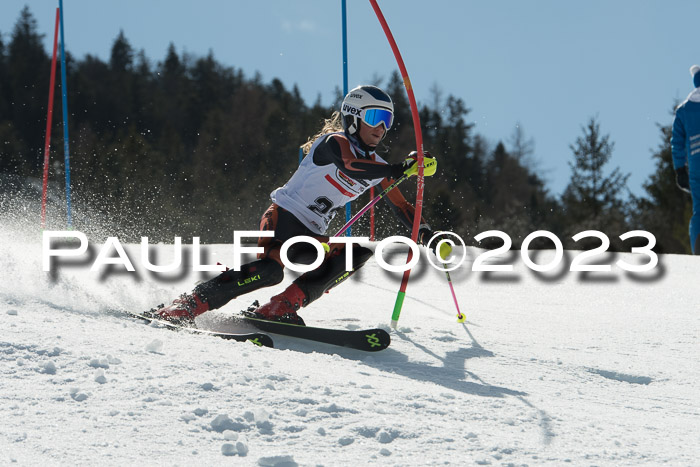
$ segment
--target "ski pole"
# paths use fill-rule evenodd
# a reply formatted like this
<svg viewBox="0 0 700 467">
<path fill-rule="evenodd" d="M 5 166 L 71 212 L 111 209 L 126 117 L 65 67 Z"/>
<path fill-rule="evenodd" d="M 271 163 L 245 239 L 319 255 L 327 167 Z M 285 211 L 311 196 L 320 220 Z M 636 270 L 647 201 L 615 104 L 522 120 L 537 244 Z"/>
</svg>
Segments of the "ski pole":
<svg viewBox="0 0 700 467">
<path fill-rule="evenodd" d="M 449 271 L 445 270 L 446 275 L 447 279 L 451 292 L 457 311 L 457 319 L 459 323 L 463 323 L 467 320 L 465 315 L 461 313 L 459 306 L 454 289 L 449 272 Z M 443 265 L 444 267 L 444 262 Z"/>
<path fill-rule="evenodd" d="M 443 253 L 442 248 L 442 244 L 444 240 L 437 242 L 436 249 L 436 255 L 438 259 L 442 264 L 451 292 L 457 311 L 457 318 L 458 322 L 463 323 L 466 321 L 466 316 L 461 313 L 455 291 L 451 279 L 449 272 L 446 267 L 447 263 L 446 260 L 452 250 L 451 247 Z M 444 242 L 449 245 L 450 242 Z"/>
<path fill-rule="evenodd" d="M 408 175 L 404 174 L 385 189 L 381 193 L 375 197 L 364 207 L 356 214 L 349 220 L 346 223 L 334 236 L 336 237 L 340 236 L 365 213 L 380 200 L 385 196 L 393 189 L 401 183 L 408 178 Z"/>
</svg>

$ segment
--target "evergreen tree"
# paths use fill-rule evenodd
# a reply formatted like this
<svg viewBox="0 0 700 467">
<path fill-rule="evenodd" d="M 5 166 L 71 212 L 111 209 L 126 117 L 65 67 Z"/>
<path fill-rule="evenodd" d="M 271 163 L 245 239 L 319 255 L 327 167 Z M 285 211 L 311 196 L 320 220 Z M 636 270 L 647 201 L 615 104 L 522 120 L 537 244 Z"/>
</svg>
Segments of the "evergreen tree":
<svg viewBox="0 0 700 467">
<path fill-rule="evenodd" d="M 115 40 L 112 46 L 109 65 L 112 72 L 115 73 L 124 74 L 131 71 L 133 67 L 134 54 L 133 49 L 124 34 L 123 30 L 120 30 L 119 34 Z"/>
<path fill-rule="evenodd" d="M 21 173 L 25 162 L 21 156 L 24 147 L 20 144 L 21 137 L 18 134 L 11 115 L 11 91 L 8 80 L 9 76 L 8 63 L 6 47 L 1 34 L 0 35 L 0 142 L 4 143 L 0 145 L 0 173 Z"/>
<path fill-rule="evenodd" d="M 157 123 L 156 96 L 159 92 L 155 82 L 156 78 L 152 70 L 150 61 L 146 56 L 143 49 L 136 54 L 132 75 L 133 83 L 132 92 L 133 108 L 134 114 L 132 117 L 142 130 L 144 136 L 151 144 L 155 144 Z"/>
<path fill-rule="evenodd" d="M 495 229 L 505 231 L 512 237 L 514 247 L 519 247 L 519 242 L 533 231 L 544 229 L 551 230 L 554 224 L 548 221 L 547 213 L 551 211 L 556 205 L 556 201 L 550 197 L 542 181 L 530 168 L 523 164 L 525 153 L 521 152 L 516 157 L 507 151 L 503 143 L 499 142 L 487 162 L 485 168 L 486 187 L 484 204 L 482 216 L 479 220 L 479 231 Z"/>
<path fill-rule="evenodd" d="M 133 49 L 124 35 L 123 29 L 119 33 L 112 46 L 109 63 L 109 80 L 112 90 L 110 108 L 114 120 L 124 122 L 128 122 L 130 117 L 134 115 L 133 106 L 133 95 L 132 88 L 134 75 L 133 72 L 133 60 L 134 56 Z"/>
<path fill-rule="evenodd" d="M 550 194 L 542 175 L 543 171 L 535 156 L 535 142 L 533 138 L 527 138 L 522 126 L 518 121 L 508 141 L 510 146 L 508 152 L 525 170 L 525 175 L 529 189 L 528 217 L 532 223 L 533 230 L 545 229 L 550 230 L 560 230 L 560 226 L 556 224 L 556 219 L 551 213 L 561 210 L 558 201 Z"/>
<path fill-rule="evenodd" d="M 8 116 L 19 139 L 20 157 L 25 160 L 35 176 L 39 174 L 42 158 L 43 140 L 42 136 L 45 132 L 46 116 L 46 99 L 48 91 L 50 62 L 42 44 L 43 35 L 39 35 L 37 23 L 27 6 L 25 5 L 13 30 L 6 61 L 6 76 L 10 98 Z"/>
<path fill-rule="evenodd" d="M 3 34 L 0 32 L 0 121 L 7 119 L 9 115 L 9 91 L 7 81 L 7 64 L 6 47 L 3 38 Z"/>
<path fill-rule="evenodd" d="M 157 84 L 160 89 L 155 102 L 158 120 L 165 131 L 173 131 L 179 134 L 186 146 L 193 147 L 196 143 L 196 129 L 192 122 L 192 113 L 193 93 L 188 71 L 186 60 L 180 58 L 177 53 L 174 44 L 170 42 L 165 60 L 159 64 Z"/>
<path fill-rule="evenodd" d="M 627 203 L 622 194 L 628 194 L 626 183 L 630 174 L 622 174 L 619 168 L 615 168 L 609 175 L 605 175 L 605 166 L 610 160 L 614 146 L 608 135 L 601 135 L 600 126 L 592 117 L 583 131 L 584 135 L 578 137 L 575 144 L 570 145 L 575 161 L 569 164 L 572 170 L 571 179 L 562 197 L 562 202 L 568 224 L 566 229 L 567 233 L 574 234 L 584 230 L 604 230 L 612 239 L 626 230 Z M 579 245 L 571 242 L 570 245 Z"/>
<path fill-rule="evenodd" d="M 482 187 L 483 170 L 482 155 L 475 147 L 472 134 L 473 124 L 466 121 L 469 110 L 462 99 L 449 96 L 443 100 L 441 90 L 435 84 L 431 91 L 433 95 L 432 108 L 425 106 L 421 112 L 421 122 L 423 127 L 424 147 L 439 159 L 439 172 L 426 183 L 426 216 L 437 228 L 454 231 L 465 236 L 474 224 L 476 210 L 474 205 L 478 204 L 479 193 Z"/>
<path fill-rule="evenodd" d="M 509 139 L 510 146 L 509 153 L 521 163 L 528 164 L 533 162 L 528 160 L 534 154 L 535 146 L 534 139 L 531 138 L 527 139 L 521 124 L 518 121 Z"/>
<path fill-rule="evenodd" d="M 106 92 L 109 85 L 112 81 L 109 66 L 97 57 L 88 55 L 76 65 L 76 70 L 70 82 L 69 104 L 77 119 L 85 120 L 87 125 L 99 134 L 105 137 L 113 133 L 115 125 L 115 117 L 113 113 L 113 105 L 115 98 L 112 93 Z M 75 120 L 71 119 L 72 124 L 79 124 Z M 74 111 L 79 108 L 79 112 Z"/>
<path fill-rule="evenodd" d="M 413 119 L 411 113 L 411 109 L 403 81 L 399 73 L 395 70 L 391 76 L 385 90 L 392 98 L 394 105 L 394 118 L 392 126 L 385 139 L 386 143 L 391 149 L 392 152 L 397 154 L 397 159 L 401 155 L 405 156 L 416 147 L 415 133 L 413 130 Z"/>
</svg>

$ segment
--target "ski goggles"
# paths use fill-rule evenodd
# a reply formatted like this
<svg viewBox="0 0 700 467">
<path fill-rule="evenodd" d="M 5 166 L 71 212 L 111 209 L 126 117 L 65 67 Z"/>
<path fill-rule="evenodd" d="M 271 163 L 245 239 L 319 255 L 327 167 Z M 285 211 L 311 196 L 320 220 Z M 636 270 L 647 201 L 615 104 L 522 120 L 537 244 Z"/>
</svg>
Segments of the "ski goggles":
<svg viewBox="0 0 700 467">
<path fill-rule="evenodd" d="M 362 120 L 370 127 L 374 128 L 383 123 L 387 130 L 391 127 L 393 119 L 393 112 L 386 109 L 378 108 L 372 108 L 363 110 L 362 116 Z"/>
</svg>

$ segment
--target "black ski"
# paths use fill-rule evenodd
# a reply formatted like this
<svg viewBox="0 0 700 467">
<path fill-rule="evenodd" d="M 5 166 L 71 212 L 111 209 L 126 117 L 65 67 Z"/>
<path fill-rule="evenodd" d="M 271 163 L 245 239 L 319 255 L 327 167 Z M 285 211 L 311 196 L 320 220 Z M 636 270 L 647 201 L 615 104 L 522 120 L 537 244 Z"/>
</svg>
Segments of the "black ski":
<svg viewBox="0 0 700 467">
<path fill-rule="evenodd" d="M 243 315 L 236 315 L 239 319 L 263 331 L 307 340 L 372 352 L 384 350 L 390 345 L 391 339 L 390 334 L 384 330 L 377 328 L 361 330 L 344 330 L 306 326 L 259 319 Z"/>
<path fill-rule="evenodd" d="M 229 333 L 198 329 L 192 327 L 179 325 L 143 314 L 131 312 L 126 312 L 128 316 L 150 323 L 155 322 L 170 330 L 187 332 L 197 334 L 218 337 L 223 339 L 232 340 L 243 342 L 249 341 L 258 346 L 274 347 L 273 341 L 271 337 L 261 332 L 237 333 Z"/>
</svg>

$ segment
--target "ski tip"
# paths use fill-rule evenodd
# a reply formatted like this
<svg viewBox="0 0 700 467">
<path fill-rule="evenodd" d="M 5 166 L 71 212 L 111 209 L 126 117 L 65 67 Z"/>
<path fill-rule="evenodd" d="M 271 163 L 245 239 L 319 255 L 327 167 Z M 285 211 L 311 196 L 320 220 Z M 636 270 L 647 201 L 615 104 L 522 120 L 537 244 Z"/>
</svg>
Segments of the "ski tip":
<svg viewBox="0 0 700 467">
<path fill-rule="evenodd" d="M 386 331 L 382 329 L 375 329 L 365 333 L 366 343 L 367 341 L 368 347 L 363 350 L 372 352 L 373 351 L 380 351 L 388 348 L 391 342 L 391 338 L 390 334 Z"/>
<path fill-rule="evenodd" d="M 252 336 L 245 341 L 249 342 L 259 347 L 263 347 L 274 348 L 274 343 L 271 337 L 265 334 L 259 334 L 261 335 Z"/>
</svg>

